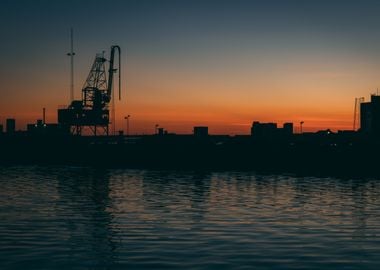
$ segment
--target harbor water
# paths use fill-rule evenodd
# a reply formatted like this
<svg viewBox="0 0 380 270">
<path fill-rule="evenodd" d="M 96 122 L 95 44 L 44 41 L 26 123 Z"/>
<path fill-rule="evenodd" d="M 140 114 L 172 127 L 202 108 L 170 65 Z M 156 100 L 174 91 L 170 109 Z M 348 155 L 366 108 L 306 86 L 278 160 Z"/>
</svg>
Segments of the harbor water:
<svg viewBox="0 0 380 270">
<path fill-rule="evenodd" d="M 160 171 L 71 167 L 10 166 L 0 168 L 0 269 L 232 269 L 341 269 L 380 269 L 380 179 L 347 179 L 291 176 L 287 175 L 262 175 L 252 172 L 220 172 Z"/>
</svg>

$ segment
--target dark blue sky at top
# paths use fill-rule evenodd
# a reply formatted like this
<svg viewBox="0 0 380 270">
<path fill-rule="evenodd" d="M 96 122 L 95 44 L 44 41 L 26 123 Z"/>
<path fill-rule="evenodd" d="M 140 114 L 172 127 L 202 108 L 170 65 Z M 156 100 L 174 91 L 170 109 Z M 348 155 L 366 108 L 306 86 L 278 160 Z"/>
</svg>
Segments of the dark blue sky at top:
<svg viewBox="0 0 380 270">
<path fill-rule="evenodd" d="M 172 44 L 180 43 L 189 47 L 201 45 L 213 47 L 214 43 L 226 42 L 226 46 L 242 43 L 258 44 L 272 39 L 285 45 L 300 42 L 319 42 L 323 39 L 342 39 L 353 46 L 357 43 L 367 43 L 376 42 L 374 47 L 378 45 L 380 34 L 380 1 L 374 1 L 279 1 L 179 1 L 140 1 L 32 1 L 2 0 L 0 14 L 2 38 L 1 49 L 11 52 L 27 48 L 29 53 L 38 52 L 41 44 L 55 46 L 67 40 L 67 30 L 71 25 L 76 28 L 78 42 L 87 45 L 97 43 L 101 46 L 111 41 L 128 43 L 129 45 L 138 47 L 142 50 L 150 48 L 153 44 L 160 49 L 173 49 Z"/>
</svg>

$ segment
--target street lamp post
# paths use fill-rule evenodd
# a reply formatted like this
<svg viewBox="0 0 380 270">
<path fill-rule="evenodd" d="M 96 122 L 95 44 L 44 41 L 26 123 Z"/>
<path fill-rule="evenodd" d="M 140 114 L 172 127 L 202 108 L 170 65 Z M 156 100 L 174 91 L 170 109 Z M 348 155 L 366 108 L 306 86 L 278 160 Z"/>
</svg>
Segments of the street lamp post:
<svg viewBox="0 0 380 270">
<path fill-rule="evenodd" d="M 127 122 L 127 126 L 126 135 L 129 136 L 129 121 L 130 115 L 128 115 L 125 117 L 124 118 Z"/>
<path fill-rule="evenodd" d="M 304 122 L 305 121 L 301 121 L 300 124 L 300 133 L 302 134 L 303 133 L 303 129 L 302 129 Z"/>
</svg>

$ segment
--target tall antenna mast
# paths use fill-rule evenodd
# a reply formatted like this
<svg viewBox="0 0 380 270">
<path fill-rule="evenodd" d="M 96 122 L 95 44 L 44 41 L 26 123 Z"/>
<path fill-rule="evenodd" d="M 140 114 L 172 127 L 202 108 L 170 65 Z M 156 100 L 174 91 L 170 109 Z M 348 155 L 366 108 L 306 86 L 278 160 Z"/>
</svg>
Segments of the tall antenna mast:
<svg viewBox="0 0 380 270">
<path fill-rule="evenodd" d="M 71 103 L 74 99 L 74 55 L 75 55 L 73 47 L 73 29 L 71 26 L 70 30 L 71 42 L 71 48 L 70 53 L 67 53 L 68 56 L 70 56 L 71 64 L 70 81 L 70 101 Z"/>
</svg>

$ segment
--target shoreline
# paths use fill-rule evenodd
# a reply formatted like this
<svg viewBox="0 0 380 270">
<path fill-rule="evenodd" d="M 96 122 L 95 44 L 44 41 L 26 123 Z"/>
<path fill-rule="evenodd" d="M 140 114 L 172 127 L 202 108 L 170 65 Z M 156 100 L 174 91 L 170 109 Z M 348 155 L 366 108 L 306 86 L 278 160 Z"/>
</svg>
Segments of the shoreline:
<svg viewBox="0 0 380 270">
<path fill-rule="evenodd" d="M 317 141 L 294 136 L 279 140 L 270 140 L 256 139 L 249 136 L 245 137 L 211 136 L 200 138 L 184 135 L 162 136 L 153 135 L 137 137 L 114 136 L 106 137 L 77 137 L 69 136 L 59 137 L 29 136 L 21 137 L 13 136 L 0 138 L 1 153 L 0 158 L 0 165 L 59 165 L 88 166 L 108 168 L 144 169 L 163 170 L 232 171 L 253 171 L 259 173 L 265 173 L 325 176 L 358 177 L 380 177 L 380 171 L 377 167 L 376 157 L 380 151 L 380 143 L 376 140 L 370 140 L 364 137 L 358 137 L 351 140 L 344 140 L 340 137 L 330 138 L 324 138 Z"/>
</svg>

